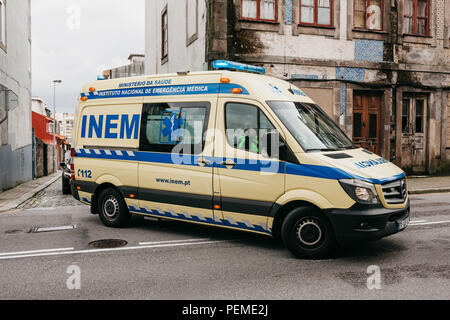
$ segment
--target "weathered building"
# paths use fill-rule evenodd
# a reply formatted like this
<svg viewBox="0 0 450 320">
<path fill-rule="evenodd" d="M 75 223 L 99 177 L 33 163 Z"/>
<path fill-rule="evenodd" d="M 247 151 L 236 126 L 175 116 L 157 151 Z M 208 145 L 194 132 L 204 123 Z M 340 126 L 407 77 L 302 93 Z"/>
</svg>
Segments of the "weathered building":
<svg viewBox="0 0 450 320">
<path fill-rule="evenodd" d="M 195 71 L 210 69 L 212 60 L 225 59 L 265 66 L 269 74 L 292 81 L 314 99 L 342 127 L 355 143 L 373 151 L 413 172 L 435 172 L 448 165 L 450 161 L 450 1 L 440 0 L 205 0 L 187 0 L 182 2 L 173 0 L 147 1 L 146 73 L 164 73 L 188 70 Z"/>
<path fill-rule="evenodd" d="M 32 179 L 32 132 L 31 109 L 31 31 L 30 0 L 0 0 L 0 192 Z"/>
<path fill-rule="evenodd" d="M 130 62 L 128 65 L 106 70 L 102 73 L 107 79 L 111 79 L 127 77 L 138 76 L 144 74 L 144 65 L 145 55 L 141 54 L 130 54 L 128 58 Z"/>
</svg>

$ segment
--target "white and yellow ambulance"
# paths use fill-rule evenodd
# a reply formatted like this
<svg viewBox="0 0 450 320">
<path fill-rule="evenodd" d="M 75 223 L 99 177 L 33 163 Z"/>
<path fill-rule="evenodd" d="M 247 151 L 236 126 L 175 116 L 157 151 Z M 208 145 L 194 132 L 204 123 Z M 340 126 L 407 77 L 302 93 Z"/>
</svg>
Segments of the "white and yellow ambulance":
<svg viewBox="0 0 450 320">
<path fill-rule="evenodd" d="M 225 61 L 214 61 L 215 71 L 134 77 L 90 82 L 83 87 L 77 112 L 71 183 L 73 196 L 90 207 L 106 226 L 123 227 L 128 223 L 131 214 L 135 214 L 253 232 L 270 236 L 280 236 L 288 249 L 298 257 L 316 257 L 326 255 L 336 243 L 359 238 L 376 239 L 396 233 L 408 225 L 410 208 L 404 171 L 382 158 L 355 145 L 320 108 L 298 88 L 285 81 L 263 75 L 263 68 Z"/>
</svg>

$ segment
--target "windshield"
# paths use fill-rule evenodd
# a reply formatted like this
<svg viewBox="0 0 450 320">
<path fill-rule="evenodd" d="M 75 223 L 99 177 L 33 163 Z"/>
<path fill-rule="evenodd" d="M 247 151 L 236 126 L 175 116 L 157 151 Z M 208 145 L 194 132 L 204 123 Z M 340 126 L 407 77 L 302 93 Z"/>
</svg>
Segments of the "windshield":
<svg viewBox="0 0 450 320">
<path fill-rule="evenodd" d="M 355 148 L 351 140 L 345 134 L 317 105 L 313 104 L 296 102 L 276 101 L 268 101 L 269 105 L 288 129 L 305 151 L 332 151 L 353 148 Z"/>
</svg>

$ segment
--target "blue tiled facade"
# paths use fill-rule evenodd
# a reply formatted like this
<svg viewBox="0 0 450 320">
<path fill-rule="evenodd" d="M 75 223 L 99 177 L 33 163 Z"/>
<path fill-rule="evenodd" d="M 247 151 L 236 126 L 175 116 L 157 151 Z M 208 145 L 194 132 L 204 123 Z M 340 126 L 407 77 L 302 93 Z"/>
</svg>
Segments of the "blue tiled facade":
<svg viewBox="0 0 450 320">
<path fill-rule="evenodd" d="M 355 39 L 355 51 L 354 53 L 355 57 L 355 61 L 362 61 L 379 62 L 383 62 L 383 41 L 375 40 L 371 40 Z"/>
<path fill-rule="evenodd" d="M 341 81 L 340 88 L 340 112 L 339 114 L 340 116 L 345 115 L 346 107 L 346 83 L 342 82 Z"/>
<path fill-rule="evenodd" d="M 293 22 L 293 0 L 285 0 L 285 24 L 287 25 L 291 25 Z"/>
<path fill-rule="evenodd" d="M 365 69 L 363 68 L 356 68 L 340 67 L 336 67 L 336 79 L 340 79 L 347 80 L 351 81 L 364 82 L 365 76 Z"/>
</svg>

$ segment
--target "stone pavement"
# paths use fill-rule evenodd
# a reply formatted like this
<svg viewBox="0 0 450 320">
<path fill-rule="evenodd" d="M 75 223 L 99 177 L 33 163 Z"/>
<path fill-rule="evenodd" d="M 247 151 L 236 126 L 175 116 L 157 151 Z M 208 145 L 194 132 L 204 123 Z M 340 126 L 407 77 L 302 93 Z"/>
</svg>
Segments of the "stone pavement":
<svg viewBox="0 0 450 320">
<path fill-rule="evenodd" d="M 12 189 L 0 193 L 0 213 L 14 209 L 18 207 L 18 206 L 32 198 L 41 191 L 46 188 L 61 178 L 62 171 L 57 172 L 52 174 L 20 185 Z"/>
</svg>

